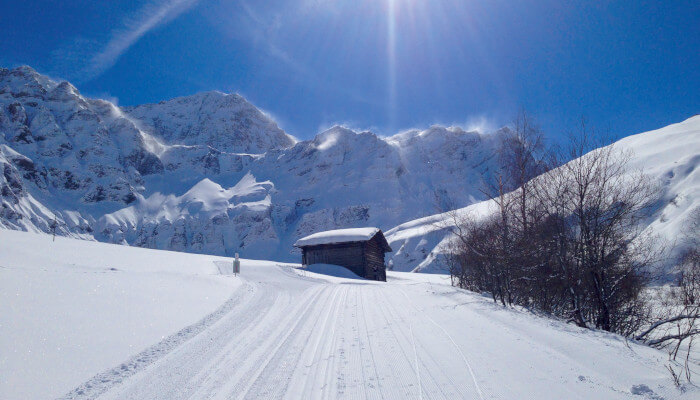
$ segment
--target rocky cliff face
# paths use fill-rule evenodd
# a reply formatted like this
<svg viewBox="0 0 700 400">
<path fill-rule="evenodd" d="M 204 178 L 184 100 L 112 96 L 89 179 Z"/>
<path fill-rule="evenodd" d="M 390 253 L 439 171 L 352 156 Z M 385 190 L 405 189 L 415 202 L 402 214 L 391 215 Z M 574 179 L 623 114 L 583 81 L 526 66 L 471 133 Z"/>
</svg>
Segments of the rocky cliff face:
<svg viewBox="0 0 700 400">
<path fill-rule="evenodd" d="M 249 258 L 298 259 L 290 245 L 299 237 L 321 230 L 344 227 L 377 226 L 386 230 L 402 222 L 440 210 L 466 206 L 480 199 L 479 184 L 493 166 L 498 134 L 484 135 L 455 128 L 433 127 L 424 131 L 409 131 L 385 139 L 370 132 L 355 132 L 338 126 L 300 143 L 280 129 L 271 119 L 239 95 L 208 92 L 154 104 L 121 108 L 103 100 L 85 98 L 70 83 L 53 81 L 26 66 L 10 70 L 0 68 L 0 227 L 49 232 L 54 225 L 59 234 L 154 248 L 228 255 L 238 252 Z"/>
</svg>

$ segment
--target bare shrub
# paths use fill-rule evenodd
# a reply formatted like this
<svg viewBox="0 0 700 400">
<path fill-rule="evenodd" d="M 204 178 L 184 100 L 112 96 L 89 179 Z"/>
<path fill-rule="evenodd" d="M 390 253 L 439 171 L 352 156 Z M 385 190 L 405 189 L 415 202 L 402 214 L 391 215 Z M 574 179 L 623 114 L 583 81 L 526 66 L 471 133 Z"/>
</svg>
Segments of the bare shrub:
<svg viewBox="0 0 700 400">
<path fill-rule="evenodd" d="M 572 138 L 564 153 L 543 152 L 541 135 L 527 115 L 520 115 L 514 124 L 514 129 L 505 138 L 500 157 L 502 161 L 494 183 L 485 190 L 496 210 L 489 218 L 464 218 L 454 221 L 451 269 L 459 285 L 467 289 L 490 292 L 494 299 L 505 305 L 518 304 L 564 317 L 582 327 L 592 327 L 627 334 L 637 331 L 648 319 L 648 308 L 642 294 L 651 277 L 650 272 L 656 255 L 653 251 L 653 237 L 642 237 L 639 223 L 648 213 L 657 193 L 641 173 L 630 172 L 628 166 L 630 156 L 611 146 L 595 148 L 591 135 L 583 123 L 579 133 Z M 552 169 L 544 175 L 545 158 Z M 562 159 L 572 160 L 561 164 Z"/>
</svg>

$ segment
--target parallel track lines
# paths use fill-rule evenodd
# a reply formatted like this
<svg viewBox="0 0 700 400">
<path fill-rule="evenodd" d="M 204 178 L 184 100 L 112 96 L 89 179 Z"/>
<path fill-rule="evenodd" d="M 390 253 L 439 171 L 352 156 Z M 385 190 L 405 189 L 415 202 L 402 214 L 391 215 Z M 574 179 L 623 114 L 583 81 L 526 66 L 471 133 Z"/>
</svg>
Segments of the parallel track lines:
<svg viewBox="0 0 700 400">
<path fill-rule="evenodd" d="M 452 337 L 443 326 L 439 324 L 427 313 L 422 310 L 418 309 L 414 304 L 410 297 L 399 287 L 395 288 L 405 297 L 407 301 L 419 314 L 423 316 L 434 325 L 439 328 L 452 344 L 454 348 L 456 348 L 469 372 L 474 386 L 477 392 L 480 399 L 484 400 L 483 393 L 474 373 L 474 372 L 470 363 L 467 359 L 462 350 L 457 344 Z"/>
<path fill-rule="evenodd" d="M 236 302 L 185 341 L 163 349 L 135 371 L 116 378 L 91 391 L 73 391 L 70 398 L 94 398 L 102 392 L 104 399 L 274 399 L 300 398 L 317 399 L 382 399 L 393 400 L 409 398 L 426 399 L 485 398 L 469 360 L 449 332 L 415 303 L 403 288 L 391 284 L 331 283 L 322 280 L 297 276 L 293 271 L 276 267 L 263 267 L 252 272 L 235 296 Z M 80 388 L 90 389 L 88 382 Z"/>
<path fill-rule="evenodd" d="M 295 308 L 283 318 L 283 322 L 278 324 L 272 335 L 265 340 L 262 344 L 255 345 L 255 349 L 247 354 L 246 361 L 249 366 L 253 361 L 260 362 L 258 367 L 253 366 L 253 371 L 245 370 L 245 374 L 238 374 L 227 381 L 227 384 L 218 391 L 216 398 L 227 398 L 230 394 L 235 393 L 237 398 L 243 398 L 247 394 L 254 382 L 260 375 L 271 359 L 290 336 L 300 323 L 308 314 L 312 308 L 310 306 L 314 304 L 318 298 L 327 288 L 323 287 L 319 291 Z M 287 309 L 282 309 L 283 314 Z"/>
<path fill-rule="evenodd" d="M 362 296 L 360 299 L 361 307 L 362 319 L 364 323 L 365 333 L 367 344 L 376 381 L 376 388 L 380 398 L 384 399 L 381 386 L 382 380 L 377 369 L 377 362 L 375 358 L 375 353 L 373 350 L 372 343 L 374 339 L 370 337 L 368 325 L 367 320 L 367 312 L 365 306 L 365 298 L 368 297 L 369 293 L 373 293 L 375 289 L 373 288 L 366 288 L 364 291 L 368 292 L 366 296 Z"/>
</svg>

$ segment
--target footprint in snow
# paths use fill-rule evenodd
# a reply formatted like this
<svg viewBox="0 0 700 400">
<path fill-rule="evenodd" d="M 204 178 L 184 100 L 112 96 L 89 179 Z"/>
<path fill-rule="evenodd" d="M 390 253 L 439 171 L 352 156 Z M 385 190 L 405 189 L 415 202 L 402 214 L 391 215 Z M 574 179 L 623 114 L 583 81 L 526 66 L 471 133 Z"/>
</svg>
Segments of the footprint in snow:
<svg viewBox="0 0 700 400">
<path fill-rule="evenodd" d="M 632 394 L 636 395 L 643 396 L 648 399 L 657 400 L 663 400 L 663 397 L 658 395 L 650 388 L 644 384 L 639 384 L 637 385 L 633 385 L 630 390 Z"/>
</svg>

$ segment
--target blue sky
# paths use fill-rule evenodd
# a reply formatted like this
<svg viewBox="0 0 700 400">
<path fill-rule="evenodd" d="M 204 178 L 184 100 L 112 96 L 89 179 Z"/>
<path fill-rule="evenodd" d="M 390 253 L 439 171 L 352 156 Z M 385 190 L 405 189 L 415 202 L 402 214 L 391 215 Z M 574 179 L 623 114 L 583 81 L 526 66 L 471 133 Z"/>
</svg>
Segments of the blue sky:
<svg viewBox="0 0 700 400">
<path fill-rule="evenodd" d="M 258 1 L 202 0 L 96 1 L 92 0 L 32 1 L 0 0 L 0 64 L 8 68 L 25 63 L 53 77 L 70 80 L 86 95 L 111 99 L 123 105 L 153 102 L 206 90 L 236 91 L 273 116 L 287 132 L 305 140 L 324 128 L 337 123 L 386 135 L 410 128 L 441 124 L 487 129 L 506 124 L 521 107 L 532 113 L 551 137 L 561 136 L 583 116 L 595 127 L 618 137 L 656 128 L 700 114 L 700 1 L 655 1 L 343 0 L 274 0 Z"/>
</svg>

